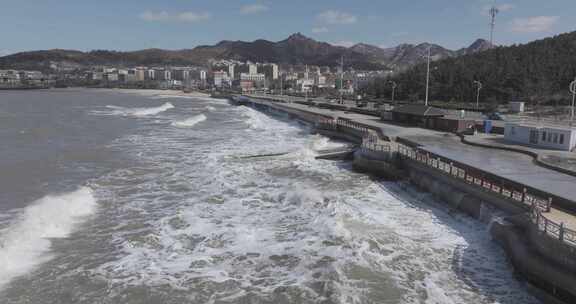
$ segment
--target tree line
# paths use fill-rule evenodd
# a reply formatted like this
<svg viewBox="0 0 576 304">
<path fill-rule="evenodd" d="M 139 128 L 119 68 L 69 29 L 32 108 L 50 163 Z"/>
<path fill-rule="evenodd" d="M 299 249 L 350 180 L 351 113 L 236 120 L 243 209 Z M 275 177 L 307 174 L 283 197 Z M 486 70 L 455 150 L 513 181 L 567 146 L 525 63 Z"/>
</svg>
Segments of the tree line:
<svg viewBox="0 0 576 304">
<path fill-rule="evenodd" d="M 479 53 L 441 60 L 431 63 L 430 82 L 430 99 L 446 102 L 476 102 L 477 87 L 473 81 L 479 81 L 483 84 L 480 103 L 500 104 L 515 100 L 541 104 L 566 104 L 572 99 L 568 89 L 570 83 L 576 79 L 576 31 L 522 45 L 515 45 L 507 47 L 498 47 Z M 396 99 L 413 101 L 424 100 L 426 79 L 426 64 L 420 64 L 393 76 L 380 79 L 362 90 L 365 94 L 378 98 L 390 99 L 392 91 L 391 81 L 397 82 Z"/>
</svg>

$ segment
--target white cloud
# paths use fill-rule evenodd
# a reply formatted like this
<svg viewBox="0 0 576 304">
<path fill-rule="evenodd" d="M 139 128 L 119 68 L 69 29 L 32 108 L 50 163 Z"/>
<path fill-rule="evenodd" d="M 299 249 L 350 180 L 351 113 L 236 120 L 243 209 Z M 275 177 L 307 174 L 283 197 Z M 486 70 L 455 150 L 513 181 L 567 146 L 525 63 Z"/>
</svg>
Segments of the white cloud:
<svg viewBox="0 0 576 304">
<path fill-rule="evenodd" d="M 146 11 L 139 16 L 143 20 L 152 22 L 165 21 L 188 22 L 192 23 L 197 22 L 208 20 L 211 18 L 211 14 L 206 12 L 201 13 L 191 12 L 190 11 L 171 14 L 165 11 L 156 12 L 150 11 Z"/>
<path fill-rule="evenodd" d="M 348 13 L 335 10 L 327 10 L 317 15 L 317 19 L 321 22 L 327 24 L 353 24 L 357 22 L 357 17 Z"/>
<path fill-rule="evenodd" d="M 240 12 L 242 14 L 255 14 L 267 11 L 269 10 L 269 7 L 265 5 L 261 4 L 250 4 L 252 5 L 248 5 L 241 7 Z"/>
<path fill-rule="evenodd" d="M 311 29 L 312 33 L 324 33 L 329 32 L 329 29 L 326 27 L 315 27 Z"/>
<path fill-rule="evenodd" d="M 513 4 L 504 3 L 506 4 L 497 5 L 496 8 L 497 8 L 499 12 L 504 12 L 509 11 L 517 7 Z M 490 9 L 494 6 L 490 5 L 486 5 L 488 6 L 484 6 L 482 10 L 482 15 L 487 16 L 489 16 Z"/>
<path fill-rule="evenodd" d="M 535 16 L 537 17 L 519 18 L 514 19 L 510 23 L 510 31 L 518 33 L 537 33 L 549 31 L 558 21 L 560 17 L 556 16 Z"/>
<path fill-rule="evenodd" d="M 350 41 L 337 41 L 339 42 L 334 42 L 333 45 L 337 46 L 346 47 L 348 48 L 353 46 L 357 43 L 356 42 Z"/>
</svg>

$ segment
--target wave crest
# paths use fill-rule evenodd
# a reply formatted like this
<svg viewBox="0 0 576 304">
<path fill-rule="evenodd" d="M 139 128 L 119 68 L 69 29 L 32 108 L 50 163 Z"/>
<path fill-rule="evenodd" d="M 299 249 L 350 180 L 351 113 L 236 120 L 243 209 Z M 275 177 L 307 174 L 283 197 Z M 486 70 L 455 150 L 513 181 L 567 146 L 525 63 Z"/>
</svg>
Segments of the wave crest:
<svg viewBox="0 0 576 304">
<path fill-rule="evenodd" d="M 116 106 L 112 106 L 110 105 L 106 107 L 113 110 L 110 114 L 114 115 L 131 116 L 135 116 L 137 117 L 155 115 L 164 112 L 175 107 L 171 102 L 167 102 L 162 105 L 157 107 L 143 108 L 127 108 Z"/>
<path fill-rule="evenodd" d="M 184 120 L 172 122 L 172 126 L 179 127 L 184 127 L 184 128 L 188 127 L 192 127 L 201 122 L 205 121 L 207 118 L 204 114 L 200 114 Z"/>
<path fill-rule="evenodd" d="M 65 238 L 71 233 L 75 225 L 81 217 L 92 214 L 96 206 L 96 201 L 90 188 L 82 187 L 76 191 L 57 195 L 48 195 L 36 201 L 24 209 L 20 217 L 0 233 L 0 288 L 15 277 L 26 273 L 39 264 L 51 258 L 45 254 L 50 250 L 52 238 Z"/>
</svg>

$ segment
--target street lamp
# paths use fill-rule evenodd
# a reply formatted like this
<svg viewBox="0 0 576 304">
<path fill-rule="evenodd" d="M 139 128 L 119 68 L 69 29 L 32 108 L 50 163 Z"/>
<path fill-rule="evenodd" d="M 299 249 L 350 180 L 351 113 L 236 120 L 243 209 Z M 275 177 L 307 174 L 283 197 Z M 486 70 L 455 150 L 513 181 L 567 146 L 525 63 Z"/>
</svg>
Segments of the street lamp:
<svg viewBox="0 0 576 304">
<path fill-rule="evenodd" d="M 397 86 L 397 83 L 393 81 L 390 81 L 387 83 L 391 84 L 392 88 L 392 102 L 395 106 L 395 90 Z"/>
<path fill-rule="evenodd" d="M 477 91 L 476 106 L 477 111 L 479 108 L 479 102 L 480 92 L 483 87 L 482 83 L 479 81 L 475 80 L 473 83 L 477 85 Z"/>
<path fill-rule="evenodd" d="M 430 68 L 431 50 L 431 46 L 432 48 L 431 44 L 428 48 L 427 65 L 427 69 L 426 86 L 426 90 L 425 105 L 428 106 L 429 94 L 429 90 L 430 72 Z"/>
<path fill-rule="evenodd" d="M 283 76 L 284 75 L 280 74 L 280 95 L 283 96 L 283 88 L 284 90 L 283 83 Z"/>
<path fill-rule="evenodd" d="M 571 107 L 571 126 L 572 124 L 574 119 L 575 111 L 576 91 L 576 80 L 574 80 L 570 85 L 570 91 L 573 95 Z"/>
</svg>

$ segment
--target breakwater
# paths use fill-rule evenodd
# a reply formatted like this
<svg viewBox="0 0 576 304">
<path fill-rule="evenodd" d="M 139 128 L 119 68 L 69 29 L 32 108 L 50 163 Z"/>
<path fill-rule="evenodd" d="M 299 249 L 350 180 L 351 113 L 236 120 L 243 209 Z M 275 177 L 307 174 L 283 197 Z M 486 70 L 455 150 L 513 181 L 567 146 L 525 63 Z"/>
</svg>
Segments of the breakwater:
<svg viewBox="0 0 576 304">
<path fill-rule="evenodd" d="M 244 99 L 236 102 L 266 111 L 279 111 L 313 124 L 318 133 L 356 143 L 358 147 L 354 154 L 353 167 L 362 171 L 391 179 L 405 180 L 445 201 L 448 208 L 463 212 L 477 219 L 491 222 L 490 234 L 505 249 L 516 272 L 525 280 L 536 287 L 535 292 L 545 303 L 576 303 L 576 232 L 549 218 L 553 203 L 566 206 L 572 203 L 541 190 L 466 165 L 419 148 L 418 142 L 393 141 L 379 129 L 351 120 L 294 108 L 282 103 L 257 100 Z M 496 218 L 492 217 L 490 210 L 500 210 L 506 215 Z"/>
</svg>

